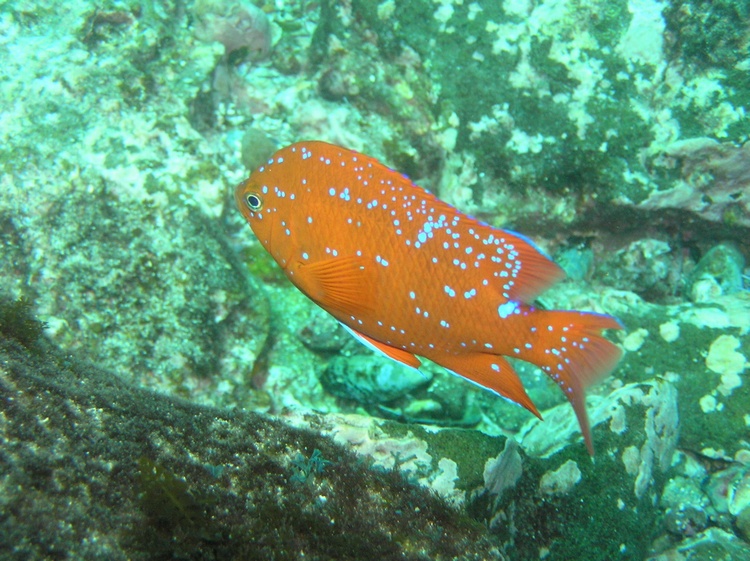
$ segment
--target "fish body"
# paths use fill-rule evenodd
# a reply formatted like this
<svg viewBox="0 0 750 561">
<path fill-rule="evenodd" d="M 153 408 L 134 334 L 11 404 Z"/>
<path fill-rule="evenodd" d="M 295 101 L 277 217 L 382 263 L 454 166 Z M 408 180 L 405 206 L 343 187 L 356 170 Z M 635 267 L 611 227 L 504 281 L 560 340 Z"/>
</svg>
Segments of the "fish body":
<svg viewBox="0 0 750 561">
<path fill-rule="evenodd" d="M 256 235 L 294 285 L 343 324 L 363 342 L 402 363 L 417 368 L 420 355 L 469 380 L 519 404 L 541 417 L 506 357 L 515 357 L 539 366 L 559 385 L 574 408 L 589 452 L 593 449 L 584 400 L 584 388 L 613 369 L 622 351 L 600 334 L 605 329 L 620 329 L 620 324 L 610 316 L 585 312 L 540 310 L 530 304 L 537 295 L 564 276 L 563 271 L 524 236 L 484 224 L 446 203 L 371 157 L 320 141 L 299 142 L 282 149 L 235 189 L 236 203 Z"/>
</svg>

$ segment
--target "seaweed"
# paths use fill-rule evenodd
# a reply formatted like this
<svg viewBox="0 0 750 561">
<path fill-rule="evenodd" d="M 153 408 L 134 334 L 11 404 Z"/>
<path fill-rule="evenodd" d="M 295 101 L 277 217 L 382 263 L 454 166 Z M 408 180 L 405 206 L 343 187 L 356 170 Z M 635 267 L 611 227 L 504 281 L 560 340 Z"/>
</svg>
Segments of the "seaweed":
<svg viewBox="0 0 750 561">
<path fill-rule="evenodd" d="M 326 466 L 332 462 L 323 458 L 320 450 L 316 448 L 308 459 L 300 453 L 293 459 L 291 463 L 293 474 L 290 480 L 299 483 L 311 483 L 315 475 L 323 472 Z"/>
</svg>

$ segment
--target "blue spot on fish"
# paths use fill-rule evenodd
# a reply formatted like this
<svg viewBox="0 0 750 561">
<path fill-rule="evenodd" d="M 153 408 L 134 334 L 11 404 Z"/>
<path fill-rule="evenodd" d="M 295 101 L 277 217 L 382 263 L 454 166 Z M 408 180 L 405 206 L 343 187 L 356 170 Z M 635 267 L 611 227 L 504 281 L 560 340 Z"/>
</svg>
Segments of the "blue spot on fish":
<svg viewBox="0 0 750 561">
<path fill-rule="evenodd" d="M 513 301 L 508 301 L 498 306 L 498 315 L 503 319 L 507 318 L 518 310 L 518 303 Z"/>
</svg>

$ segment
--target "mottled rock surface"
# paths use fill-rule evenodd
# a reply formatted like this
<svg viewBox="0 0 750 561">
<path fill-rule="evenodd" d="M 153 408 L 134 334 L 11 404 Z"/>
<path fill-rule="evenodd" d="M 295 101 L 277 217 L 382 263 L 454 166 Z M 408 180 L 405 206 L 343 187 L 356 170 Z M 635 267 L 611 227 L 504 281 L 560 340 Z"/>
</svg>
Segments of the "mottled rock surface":
<svg viewBox="0 0 750 561">
<path fill-rule="evenodd" d="M 45 210 L 31 213 L 15 203 L 0 201 L 0 261 L 2 267 L 0 292 L 7 297 L 26 296 L 48 324 L 48 335 L 63 348 L 84 352 L 90 359 L 139 384 L 211 404 L 248 404 L 254 402 L 253 391 L 246 387 L 245 378 L 266 343 L 269 327 L 269 306 L 258 282 L 244 270 L 215 221 L 182 204 L 164 208 L 141 201 L 121 201 L 105 188 L 87 194 L 76 190 L 47 197 Z"/>
<path fill-rule="evenodd" d="M 317 559 L 504 559 L 481 528 L 427 491 L 405 481 L 397 471 L 371 471 L 350 452 L 309 431 L 294 429 L 265 416 L 202 407 L 133 387 L 114 374 L 77 361 L 43 344 L 32 353 L 6 337 L 0 339 L 0 434 L 3 444 L 0 450 L 0 557 L 37 560 L 54 558 L 129 560 L 166 559 L 258 559 L 297 560 L 304 556 Z"/>
</svg>

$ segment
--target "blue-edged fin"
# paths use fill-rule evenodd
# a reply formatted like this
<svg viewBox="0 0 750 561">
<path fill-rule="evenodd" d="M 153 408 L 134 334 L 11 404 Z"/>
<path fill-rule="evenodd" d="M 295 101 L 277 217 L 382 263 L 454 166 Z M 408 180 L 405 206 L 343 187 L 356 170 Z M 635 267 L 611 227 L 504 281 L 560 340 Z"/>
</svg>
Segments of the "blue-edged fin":
<svg viewBox="0 0 750 561">
<path fill-rule="evenodd" d="M 461 221 L 465 228 L 475 233 L 485 244 L 481 251 L 487 258 L 477 259 L 478 267 L 477 273 L 479 278 L 493 279 L 490 286 L 495 289 L 506 299 L 529 303 L 533 301 L 538 295 L 561 279 L 565 277 L 564 271 L 541 251 L 531 240 L 518 233 L 493 227 L 469 216 L 463 215 Z M 428 192 L 424 192 L 424 198 L 428 201 L 434 215 L 443 213 L 447 216 L 453 216 L 457 212 L 455 208 L 436 198 Z M 448 235 L 444 232 L 436 236 Z"/>
<path fill-rule="evenodd" d="M 344 315 L 358 317 L 372 311 L 373 307 L 375 283 L 373 277 L 374 269 L 371 262 L 362 257 L 351 256 L 333 258 L 322 261 L 300 265 L 295 273 L 289 277 L 292 282 L 318 304 L 329 312 L 337 311 Z"/>
<path fill-rule="evenodd" d="M 384 355 L 389 358 L 406 366 L 416 369 L 421 365 L 421 361 L 414 355 L 404 350 L 384 344 L 369 337 L 343 324 L 342 324 L 350 333 L 362 343 L 369 348 Z"/>
</svg>

